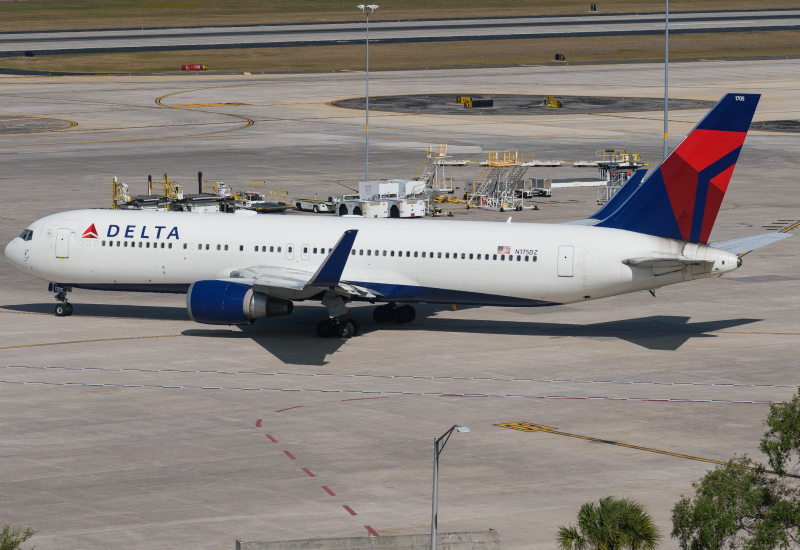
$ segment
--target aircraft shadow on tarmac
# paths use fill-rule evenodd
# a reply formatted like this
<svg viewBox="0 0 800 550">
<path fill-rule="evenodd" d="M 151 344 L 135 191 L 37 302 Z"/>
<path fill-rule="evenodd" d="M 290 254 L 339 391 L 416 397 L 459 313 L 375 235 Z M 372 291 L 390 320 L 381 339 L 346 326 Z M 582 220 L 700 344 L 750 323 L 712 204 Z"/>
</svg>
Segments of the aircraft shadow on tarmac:
<svg viewBox="0 0 800 550">
<path fill-rule="evenodd" d="M 448 307 L 420 305 L 415 306 L 417 310 L 417 319 L 408 325 L 376 324 L 371 317 L 371 308 L 353 308 L 350 315 L 360 323 L 360 331 L 355 339 L 376 331 L 396 331 L 402 333 L 410 330 L 471 334 L 600 338 L 617 338 L 650 350 L 675 351 L 692 338 L 715 338 L 715 332 L 757 322 L 762 319 L 739 318 L 691 323 L 687 316 L 653 316 L 597 323 L 582 324 L 514 321 L 448 319 L 434 316 Z M 240 331 L 194 329 L 184 330 L 183 335 L 218 338 L 251 339 L 284 363 L 302 365 L 325 365 L 327 356 L 335 353 L 347 341 L 337 338 L 320 339 L 305 327 L 314 327 L 320 318 L 320 309 L 313 307 L 296 307 L 291 324 L 282 318 L 262 320 L 251 326 L 240 327 Z M 414 336 L 409 334 L 402 337 L 405 346 Z"/>
<path fill-rule="evenodd" d="M 652 350 L 675 351 L 692 338 L 714 338 L 715 332 L 757 322 L 762 319 L 737 318 L 693 323 L 685 316 L 652 316 L 588 324 L 518 321 L 476 320 L 455 319 L 436 315 L 451 308 L 447 306 L 418 304 L 415 322 L 405 325 L 389 323 L 379 325 L 372 320 L 372 307 L 353 307 L 349 315 L 360 323 L 359 337 L 377 331 L 394 331 L 400 333 L 417 330 L 422 331 L 472 334 L 598 338 L 616 338 Z M 285 364 L 310 365 L 325 365 L 327 356 L 334 354 L 347 341 L 336 338 L 321 339 L 316 336 L 314 328 L 324 314 L 324 308 L 297 304 L 293 316 L 259 320 L 255 324 L 241 327 L 195 328 L 184 330 L 183 335 L 221 339 L 251 339 Z M 84 304 L 76 304 L 76 316 L 184 321 L 188 321 L 187 309 L 178 307 L 101 304 Z M 52 303 L 0 306 L 5 310 L 33 313 L 53 313 Z M 398 334 L 404 346 L 414 336 Z M 470 307 L 459 306 L 460 312 Z"/>
<path fill-rule="evenodd" d="M 117 318 L 143 319 L 152 320 L 188 321 L 189 317 L 185 307 L 154 306 L 115 304 L 95 304 L 76 302 L 72 302 L 75 309 L 75 316 Z M 45 303 L 9 305 L 0 306 L 4 310 L 32 313 L 53 314 L 55 302 Z"/>
</svg>

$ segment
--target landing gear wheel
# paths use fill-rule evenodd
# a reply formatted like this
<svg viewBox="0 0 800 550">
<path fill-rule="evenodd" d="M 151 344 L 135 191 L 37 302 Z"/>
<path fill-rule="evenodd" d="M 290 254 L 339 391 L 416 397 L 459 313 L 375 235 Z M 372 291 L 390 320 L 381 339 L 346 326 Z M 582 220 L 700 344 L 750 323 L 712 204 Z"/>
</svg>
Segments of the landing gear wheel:
<svg viewBox="0 0 800 550">
<path fill-rule="evenodd" d="M 70 310 L 67 306 L 69 304 L 62 303 L 55 305 L 55 315 L 58 316 L 66 316 L 70 315 L 71 311 Z"/>
<path fill-rule="evenodd" d="M 414 321 L 416 317 L 416 313 L 415 308 L 409 305 L 405 305 L 407 306 L 402 306 L 409 311 L 410 315 L 408 322 L 412 322 Z"/>
<path fill-rule="evenodd" d="M 312 209 L 314 213 L 319 213 L 319 207 L 316 205 L 314 205 Z"/>
<path fill-rule="evenodd" d="M 317 333 L 319 337 L 324 338 L 330 337 L 334 335 L 334 327 L 333 323 L 329 320 L 324 320 L 319 322 L 316 328 Z"/>
<path fill-rule="evenodd" d="M 354 330 L 353 331 L 352 336 L 357 336 L 360 331 L 360 324 L 354 319 L 348 319 L 348 321 L 346 321 L 352 325 Z"/>
<path fill-rule="evenodd" d="M 392 313 L 394 322 L 398 324 L 402 324 L 406 323 L 410 321 L 412 317 L 411 309 L 407 306 L 403 306 L 394 309 Z"/>
<path fill-rule="evenodd" d="M 67 309 L 67 313 L 66 314 L 67 316 L 71 316 L 73 313 L 73 308 L 72 304 L 68 303 L 65 304 L 65 305 Z"/>
<path fill-rule="evenodd" d="M 378 323 L 385 323 L 391 321 L 393 318 L 393 309 L 389 304 L 377 307 L 373 311 L 373 319 Z"/>
<path fill-rule="evenodd" d="M 343 339 L 348 339 L 352 337 L 355 332 L 355 328 L 352 323 L 348 321 L 349 322 L 340 323 L 337 328 L 339 337 Z"/>
</svg>

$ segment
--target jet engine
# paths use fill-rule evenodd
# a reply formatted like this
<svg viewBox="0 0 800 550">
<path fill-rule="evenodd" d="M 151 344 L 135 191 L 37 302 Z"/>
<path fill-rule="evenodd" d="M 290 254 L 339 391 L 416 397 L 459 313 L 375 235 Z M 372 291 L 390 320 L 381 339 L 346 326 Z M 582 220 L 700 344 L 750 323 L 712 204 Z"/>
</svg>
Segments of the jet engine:
<svg viewBox="0 0 800 550">
<path fill-rule="evenodd" d="M 230 325 L 252 323 L 256 318 L 273 317 L 293 314 L 293 305 L 291 301 L 272 297 L 254 291 L 250 285 L 227 281 L 217 280 L 203 280 L 192 283 L 187 293 L 187 308 L 190 318 L 196 322 L 208 324 Z"/>
</svg>

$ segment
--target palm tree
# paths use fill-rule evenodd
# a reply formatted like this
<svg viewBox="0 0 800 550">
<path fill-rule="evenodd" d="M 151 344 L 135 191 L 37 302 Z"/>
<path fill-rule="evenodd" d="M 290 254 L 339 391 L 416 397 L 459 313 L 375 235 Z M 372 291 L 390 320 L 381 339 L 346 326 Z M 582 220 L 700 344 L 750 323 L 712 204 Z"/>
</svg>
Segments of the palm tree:
<svg viewBox="0 0 800 550">
<path fill-rule="evenodd" d="M 629 499 L 616 499 L 612 496 L 600 500 L 598 505 L 592 502 L 582 505 L 579 512 L 577 527 L 560 526 L 558 536 L 558 546 L 560 550 L 655 550 L 661 538 L 661 533 L 651 518 L 644 510 L 643 506 Z"/>
</svg>

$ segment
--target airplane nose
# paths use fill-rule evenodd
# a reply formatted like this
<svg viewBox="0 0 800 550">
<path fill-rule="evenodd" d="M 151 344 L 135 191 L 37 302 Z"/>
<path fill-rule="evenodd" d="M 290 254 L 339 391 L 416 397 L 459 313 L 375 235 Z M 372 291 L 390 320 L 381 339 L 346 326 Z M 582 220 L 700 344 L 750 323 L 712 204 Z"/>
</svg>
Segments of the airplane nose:
<svg viewBox="0 0 800 550">
<path fill-rule="evenodd" d="M 19 242 L 18 244 L 19 236 L 10 242 L 9 242 L 5 248 L 4 253 L 5 257 L 15 265 L 18 263 L 19 251 Z"/>
</svg>

